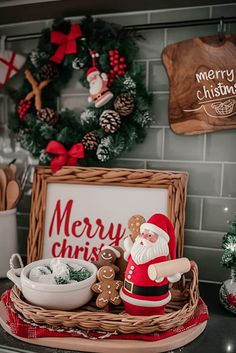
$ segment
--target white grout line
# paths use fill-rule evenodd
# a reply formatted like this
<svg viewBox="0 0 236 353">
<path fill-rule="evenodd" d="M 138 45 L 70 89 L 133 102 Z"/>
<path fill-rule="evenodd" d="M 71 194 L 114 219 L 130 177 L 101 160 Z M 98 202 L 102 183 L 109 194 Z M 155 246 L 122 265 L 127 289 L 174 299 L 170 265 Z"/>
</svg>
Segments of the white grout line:
<svg viewBox="0 0 236 353">
<path fill-rule="evenodd" d="M 146 88 L 148 91 L 149 87 L 149 70 L 150 70 L 149 66 L 149 62 L 147 59 L 146 64 L 146 83 L 145 81 L 146 85 Z"/>
<path fill-rule="evenodd" d="M 203 198 L 201 198 L 200 207 L 200 216 L 199 225 L 199 229 L 202 230 L 202 226 L 203 214 Z"/>
<path fill-rule="evenodd" d="M 164 127 L 162 130 L 163 134 L 162 132 L 162 152 L 161 159 L 164 160 L 165 146 L 165 133 L 166 129 Z"/>
<path fill-rule="evenodd" d="M 214 235 L 217 234 L 222 235 L 226 233 L 221 231 L 204 230 L 195 229 L 185 228 L 185 231 L 190 232 L 194 232 L 194 234 L 197 230 L 198 233 L 206 233 L 210 235 Z"/>
<path fill-rule="evenodd" d="M 212 18 L 213 8 L 211 5 L 209 8 L 209 18 L 211 19 Z"/>
<path fill-rule="evenodd" d="M 221 170 L 221 179 L 220 192 L 220 196 L 223 196 L 223 191 L 224 177 L 224 163 L 222 163 Z"/>
<path fill-rule="evenodd" d="M 164 49 L 166 47 L 168 43 L 167 39 L 168 35 L 168 30 L 166 27 L 164 30 Z"/>
<path fill-rule="evenodd" d="M 199 282 L 205 283 L 218 284 L 222 284 L 222 282 L 217 281 L 205 280 L 199 279 Z"/>
<path fill-rule="evenodd" d="M 88 96 L 88 93 L 62 93 L 61 95 L 62 99 L 63 97 L 65 98 L 72 97 L 70 98 L 75 97 L 84 97 Z"/>
<path fill-rule="evenodd" d="M 152 90 L 154 91 L 150 91 L 150 93 L 155 94 L 169 94 L 169 90 L 163 91 L 159 90 L 158 92 L 158 90 L 156 91 Z"/>
<path fill-rule="evenodd" d="M 194 164 L 201 164 L 205 165 L 210 164 L 221 165 L 222 163 L 227 164 L 231 164 L 235 165 L 236 163 L 236 161 L 233 162 L 229 161 L 230 162 L 222 161 L 212 161 L 194 160 L 179 160 L 169 159 L 165 159 L 165 162 L 168 163 L 185 164 L 191 163 Z M 161 129 L 159 128 L 165 127 L 163 128 L 167 127 L 163 125 L 164 126 L 159 125 L 155 126 L 151 125 L 149 128 L 155 129 L 156 128 Z M 152 162 L 157 162 L 162 160 L 154 159 L 150 159 L 147 161 Z"/>
<path fill-rule="evenodd" d="M 204 250 L 208 251 L 219 252 L 223 252 L 223 249 L 219 248 L 204 247 L 200 246 L 186 245 L 184 245 L 184 249 L 194 249 L 201 250 L 206 251 Z"/>
<path fill-rule="evenodd" d="M 206 159 L 206 146 L 207 134 L 204 134 L 203 141 L 203 161 L 207 160 Z"/>
</svg>

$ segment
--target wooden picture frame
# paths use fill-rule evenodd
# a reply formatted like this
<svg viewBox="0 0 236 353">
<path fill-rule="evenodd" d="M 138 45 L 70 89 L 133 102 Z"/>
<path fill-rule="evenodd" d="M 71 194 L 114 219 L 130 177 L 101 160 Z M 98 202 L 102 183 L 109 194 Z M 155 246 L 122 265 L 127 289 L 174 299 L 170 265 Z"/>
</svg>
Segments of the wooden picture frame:
<svg viewBox="0 0 236 353">
<path fill-rule="evenodd" d="M 73 206 L 73 201 L 80 202 L 80 207 L 75 206 L 76 212 L 86 209 L 90 212 L 103 212 L 108 217 L 119 217 L 119 212 L 127 212 L 127 219 L 122 236 L 126 236 L 128 220 L 133 214 L 140 214 L 139 210 L 151 210 L 152 214 L 146 214 L 146 220 L 154 213 L 165 212 L 174 226 L 177 243 L 177 257 L 183 256 L 185 213 L 188 173 L 184 172 L 149 170 L 143 170 L 112 168 L 64 167 L 53 175 L 50 168 L 38 166 L 35 170 L 32 192 L 32 199 L 27 249 L 27 261 L 31 262 L 48 256 L 48 252 L 51 245 L 51 252 L 57 250 L 57 254 L 51 256 L 60 256 L 59 243 L 59 238 L 64 241 L 70 239 L 69 229 L 66 225 L 68 213 L 68 206 Z M 77 232 L 82 223 L 82 218 L 75 218 L 71 228 L 74 236 L 73 243 L 77 250 L 81 240 L 83 235 Z M 88 217 L 83 215 L 86 225 L 88 231 Z M 120 200 L 116 202 L 116 197 L 121 197 L 124 202 L 120 204 Z M 113 239 L 112 245 L 122 245 Z M 96 219 L 100 226 L 99 230 L 101 235 L 101 220 Z M 111 240 L 107 239 L 106 245 L 111 245 Z M 55 237 L 53 245 L 50 241 Z M 70 249 L 68 245 L 65 252 Z M 100 237 L 105 240 L 105 235 Z M 101 211 L 104 203 L 104 210 Z"/>
</svg>

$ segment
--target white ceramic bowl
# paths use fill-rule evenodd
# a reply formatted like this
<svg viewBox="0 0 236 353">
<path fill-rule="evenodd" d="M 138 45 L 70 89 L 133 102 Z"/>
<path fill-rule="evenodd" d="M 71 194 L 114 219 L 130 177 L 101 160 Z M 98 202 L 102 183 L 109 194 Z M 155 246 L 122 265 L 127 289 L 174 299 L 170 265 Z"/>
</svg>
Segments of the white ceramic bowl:
<svg viewBox="0 0 236 353">
<path fill-rule="evenodd" d="M 33 304 L 47 309 L 68 310 L 76 309 L 89 302 L 93 295 L 91 288 L 92 284 L 96 282 L 97 267 L 93 264 L 84 260 L 64 258 L 59 260 L 68 264 L 75 264 L 86 268 L 91 273 L 90 277 L 79 282 L 68 284 L 49 284 L 34 282 L 28 278 L 31 269 L 36 266 L 49 265 L 52 258 L 35 261 L 29 264 L 22 269 L 18 269 L 16 270 L 12 269 L 7 272 L 7 276 L 22 292 L 27 301 Z M 15 275 L 20 273 L 20 277 Z"/>
</svg>

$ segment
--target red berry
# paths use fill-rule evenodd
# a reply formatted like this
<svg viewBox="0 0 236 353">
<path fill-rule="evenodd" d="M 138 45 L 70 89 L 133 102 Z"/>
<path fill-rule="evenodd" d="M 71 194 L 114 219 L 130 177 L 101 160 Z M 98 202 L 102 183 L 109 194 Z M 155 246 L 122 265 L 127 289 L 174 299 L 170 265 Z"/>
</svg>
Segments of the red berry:
<svg viewBox="0 0 236 353">
<path fill-rule="evenodd" d="M 118 73 L 119 76 L 121 76 L 123 72 L 124 71 L 119 70 Z"/>
<path fill-rule="evenodd" d="M 114 67 L 114 72 L 117 72 L 119 69 L 117 65 Z"/>
<path fill-rule="evenodd" d="M 109 55 L 112 55 L 110 56 L 114 55 L 114 50 L 109 50 Z"/>
</svg>

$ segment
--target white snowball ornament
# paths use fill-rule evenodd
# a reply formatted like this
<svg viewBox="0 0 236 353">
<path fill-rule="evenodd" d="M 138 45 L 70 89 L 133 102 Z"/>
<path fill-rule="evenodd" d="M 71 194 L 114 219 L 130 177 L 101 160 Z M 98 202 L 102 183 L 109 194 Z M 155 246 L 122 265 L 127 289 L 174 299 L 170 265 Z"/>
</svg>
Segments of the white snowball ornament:
<svg viewBox="0 0 236 353">
<path fill-rule="evenodd" d="M 52 273 L 51 272 L 46 266 L 37 266 L 32 268 L 29 274 L 29 279 L 35 282 L 39 282 L 39 278 L 42 276 L 48 275 Z"/>
<path fill-rule="evenodd" d="M 52 284 L 57 284 L 55 278 L 53 274 L 49 274 L 45 275 L 41 275 L 38 280 L 39 283 Z"/>
</svg>

